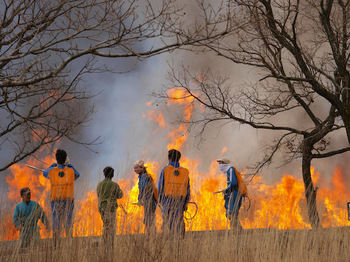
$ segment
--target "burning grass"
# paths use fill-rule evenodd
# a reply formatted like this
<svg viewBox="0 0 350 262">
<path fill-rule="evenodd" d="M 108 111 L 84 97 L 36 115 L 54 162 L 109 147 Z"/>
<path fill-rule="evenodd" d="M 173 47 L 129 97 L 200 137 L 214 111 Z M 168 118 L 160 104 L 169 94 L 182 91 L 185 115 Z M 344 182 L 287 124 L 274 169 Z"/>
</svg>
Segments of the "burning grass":
<svg viewBox="0 0 350 262">
<path fill-rule="evenodd" d="M 240 219 L 244 229 L 267 228 L 274 228 L 283 230 L 292 229 L 310 229 L 302 180 L 286 174 L 283 178 L 272 185 L 267 185 L 261 177 L 256 177 L 249 185 L 250 200 L 245 200 L 240 212 Z M 191 171 L 191 201 L 197 203 L 198 209 L 196 216 L 192 220 L 186 221 L 186 231 L 224 230 L 228 228 L 222 194 L 213 194 L 211 193 L 225 187 L 225 178 L 216 174 L 215 162 L 205 175 L 197 171 L 197 162 L 185 158 L 183 162 Z M 23 184 L 29 184 L 32 190 L 33 199 L 39 202 L 51 220 L 51 214 L 49 200 L 49 185 L 43 184 L 41 180 L 42 174 L 33 173 L 28 176 L 28 169 L 15 164 L 14 178 L 8 177 L 10 195 L 1 198 L 0 221 L 0 241 L 18 239 L 18 233 L 12 222 L 12 216 L 14 207 L 20 200 L 18 193 L 22 184 L 16 182 L 28 178 L 32 180 Z M 347 217 L 346 204 L 350 198 L 350 193 L 343 186 L 342 178 L 346 175 L 336 169 L 331 187 L 320 187 L 318 191 L 318 209 L 323 227 L 335 227 L 350 226 L 350 222 Z M 143 208 L 132 204 L 137 202 L 138 189 L 136 176 L 124 175 L 132 178 L 128 180 L 122 179 L 118 181 L 124 192 L 124 197 L 117 202 L 124 207 L 118 209 L 117 215 L 118 227 L 117 234 L 119 235 L 143 233 Z M 95 191 L 85 190 L 85 194 L 75 201 L 75 220 L 73 232 L 75 237 L 100 236 L 102 232 L 102 222 L 97 209 L 97 196 Z M 156 218 L 157 231 L 161 232 L 161 226 L 162 220 L 159 209 L 157 209 Z M 187 217 L 191 217 L 196 212 L 194 204 L 189 206 Z M 41 232 L 42 238 L 52 237 L 45 232 Z M 158 170 L 153 171 L 150 165 L 151 172 L 156 175 Z M 13 192 L 17 192 L 16 196 Z"/>
<path fill-rule="evenodd" d="M 143 216 L 141 207 L 136 206 L 138 192 L 136 176 L 131 167 L 127 170 L 119 170 L 121 177 L 134 177 L 127 180 L 123 179 L 117 180 L 124 192 L 124 197 L 117 202 L 124 207 L 117 210 L 117 237 L 116 245 L 109 257 L 116 261 L 282 261 L 328 261 L 348 261 L 347 251 L 350 239 L 350 222 L 347 218 L 346 202 L 350 200 L 350 193 L 344 179 L 347 175 L 339 167 L 335 170 L 330 187 L 318 181 L 321 175 L 317 173 L 313 174 L 313 181 L 319 186 L 317 204 L 323 227 L 329 227 L 325 229 L 311 230 L 308 222 L 303 184 L 302 180 L 285 173 L 281 180 L 272 185 L 267 185 L 260 176 L 256 176 L 248 185 L 250 201 L 244 203 L 240 213 L 240 219 L 245 231 L 239 235 L 229 234 L 227 230 L 228 226 L 225 214 L 222 194 L 211 194 L 226 187 L 226 177 L 218 174 L 216 160 L 212 162 L 210 168 L 204 172 L 199 171 L 200 160 L 186 158 L 185 153 L 180 164 L 190 170 L 191 188 L 191 201 L 196 202 L 198 206 L 198 212 L 193 220 L 186 221 L 186 237 L 179 241 L 165 239 L 160 230 L 162 219 L 157 208 L 156 224 L 158 234 L 148 239 L 143 235 L 144 229 L 142 222 Z M 60 248 L 53 250 L 50 236 L 41 231 L 42 243 L 35 249 L 19 251 L 18 234 L 12 223 L 13 207 L 20 201 L 19 188 L 26 186 L 30 186 L 34 200 L 38 201 L 50 218 L 51 216 L 49 198 L 50 186 L 48 180 L 44 179 L 40 172 L 29 170 L 22 164 L 16 164 L 10 168 L 11 176 L 7 177 L 8 195 L 0 198 L 0 242 L 0 261 L 105 261 L 104 249 L 101 245 L 102 222 L 97 209 L 97 193 L 81 187 L 76 200 L 74 232 L 74 239 L 64 239 Z M 182 150 L 188 138 L 185 126 L 181 125 L 177 128 L 172 128 L 167 137 L 169 141 L 168 148 L 176 148 Z M 160 163 L 145 160 L 149 164 L 148 168 L 156 181 L 161 169 Z M 163 128 L 165 127 L 164 117 L 159 113 L 147 115 Z M 193 108 L 190 101 L 183 115 L 188 119 Z M 47 166 L 55 161 L 49 157 L 42 160 Z M 28 164 L 41 166 L 32 158 Z M 190 216 L 195 212 L 193 204 L 189 208 Z M 222 154 L 228 149 L 224 147 Z"/>
</svg>

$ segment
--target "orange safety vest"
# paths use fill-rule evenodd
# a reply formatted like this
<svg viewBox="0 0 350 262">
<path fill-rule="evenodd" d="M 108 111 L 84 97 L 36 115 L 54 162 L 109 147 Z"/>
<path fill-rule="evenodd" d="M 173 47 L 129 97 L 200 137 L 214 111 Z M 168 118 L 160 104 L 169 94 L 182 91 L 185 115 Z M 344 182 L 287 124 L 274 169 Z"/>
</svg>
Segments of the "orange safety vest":
<svg viewBox="0 0 350 262">
<path fill-rule="evenodd" d="M 180 197 L 186 197 L 187 193 L 187 188 L 189 180 L 189 173 L 188 169 L 182 167 L 176 168 L 171 165 L 168 165 L 164 170 L 164 195 L 167 197 L 177 198 Z"/>
<path fill-rule="evenodd" d="M 75 177 L 74 170 L 71 168 L 65 167 L 64 169 L 60 169 L 57 167 L 55 167 L 49 171 L 49 179 L 51 183 L 51 201 L 62 200 L 73 200 L 74 198 L 74 181 Z"/>
</svg>

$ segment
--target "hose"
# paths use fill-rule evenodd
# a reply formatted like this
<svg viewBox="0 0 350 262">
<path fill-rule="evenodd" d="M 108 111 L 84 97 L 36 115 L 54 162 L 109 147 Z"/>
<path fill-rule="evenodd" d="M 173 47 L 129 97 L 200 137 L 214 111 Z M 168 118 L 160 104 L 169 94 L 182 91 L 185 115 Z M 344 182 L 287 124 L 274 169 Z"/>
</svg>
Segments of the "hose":
<svg viewBox="0 0 350 262">
<path fill-rule="evenodd" d="M 188 202 L 188 204 L 196 205 L 195 206 L 195 213 L 191 216 L 191 214 L 186 210 L 184 213 L 183 217 L 187 220 L 188 220 L 188 221 L 193 219 L 196 215 L 198 210 L 198 205 L 194 202 Z M 188 217 L 187 218 L 186 214 L 189 214 L 190 216 Z"/>
</svg>

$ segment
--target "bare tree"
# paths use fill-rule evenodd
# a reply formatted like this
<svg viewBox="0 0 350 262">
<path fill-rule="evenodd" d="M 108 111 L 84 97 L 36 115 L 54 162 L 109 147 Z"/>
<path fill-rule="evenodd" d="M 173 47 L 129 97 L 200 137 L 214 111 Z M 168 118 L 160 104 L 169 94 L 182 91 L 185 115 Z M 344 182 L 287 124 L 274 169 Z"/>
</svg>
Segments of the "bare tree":
<svg viewBox="0 0 350 262">
<path fill-rule="evenodd" d="M 202 133 L 208 124 L 214 121 L 233 121 L 259 129 L 275 131 L 279 136 L 269 147 L 263 160 L 256 165 L 256 172 L 272 161 L 277 152 L 282 151 L 286 157 L 286 162 L 296 158 L 302 158 L 302 175 L 304 183 L 310 222 L 313 228 L 320 226 L 316 203 L 316 190 L 312 181 L 310 169 L 312 159 L 330 157 L 350 150 L 347 144 L 338 149 L 330 147 L 328 138 L 342 132 L 350 139 L 349 67 L 348 62 L 350 55 L 349 49 L 350 1 L 296 0 L 285 1 L 275 0 L 237 0 L 235 1 L 226 1 L 226 8 L 221 10 L 219 15 L 229 17 L 227 21 L 240 27 L 228 32 L 227 28 L 222 28 L 222 37 L 210 42 L 201 42 L 201 49 L 210 51 L 227 61 L 257 69 L 257 73 L 263 76 L 255 85 L 246 85 L 238 91 L 225 77 L 219 77 L 217 73 L 208 72 L 197 75 L 187 68 L 177 71 L 171 71 L 172 86 L 178 86 L 186 91 L 186 96 L 193 96 L 196 101 L 205 106 L 206 110 L 201 117 L 191 120 L 190 124 L 200 124 Z M 212 27 L 207 18 L 216 5 L 201 3 L 203 20 L 197 22 Z M 302 112 L 306 117 L 303 122 L 287 121 Z M 169 98 L 165 92 L 159 96 Z"/>
<path fill-rule="evenodd" d="M 136 61 L 155 55 L 170 51 L 176 48 L 198 42 L 201 38 L 176 37 L 172 28 L 178 28 L 179 18 L 182 14 L 182 8 L 177 6 L 174 0 L 144 1 L 134 0 L 122 1 L 100 0 L 63 0 L 59 1 L 43 0 L 3 0 L 0 4 L 1 19 L 0 24 L 0 86 L 1 90 L 0 109 L 0 145 L 2 150 L 6 149 L 9 159 L 1 161 L 0 172 L 37 151 L 45 145 L 51 145 L 63 137 L 88 146 L 95 141 L 85 143 L 79 139 L 80 130 L 93 113 L 93 108 L 86 105 L 85 101 L 92 97 L 80 83 L 86 74 L 110 71 L 115 72 L 116 68 L 109 68 L 98 62 L 97 57 L 117 59 L 132 57 Z M 132 66 L 123 70 L 124 72 L 131 70 Z M 216 36 L 207 34 L 206 39 Z"/>
</svg>

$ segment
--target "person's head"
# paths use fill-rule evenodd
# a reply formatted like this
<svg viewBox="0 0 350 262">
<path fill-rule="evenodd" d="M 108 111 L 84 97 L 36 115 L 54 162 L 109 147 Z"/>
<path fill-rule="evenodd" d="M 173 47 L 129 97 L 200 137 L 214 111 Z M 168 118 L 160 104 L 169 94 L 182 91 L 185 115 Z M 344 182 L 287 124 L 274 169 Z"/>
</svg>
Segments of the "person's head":
<svg viewBox="0 0 350 262">
<path fill-rule="evenodd" d="M 145 170 L 146 172 L 146 166 L 145 168 L 144 162 L 143 160 L 139 160 L 135 162 L 134 165 L 134 169 L 135 173 L 140 174 L 144 172 Z"/>
<path fill-rule="evenodd" d="M 230 164 L 230 160 L 226 157 L 222 157 L 216 160 L 219 164 Z"/>
<path fill-rule="evenodd" d="M 174 149 L 172 149 L 168 151 L 168 160 L 171 162 L 179 162 L 180 158 L 181 158 L 181 154 L 178 150 Z"/>
<path fill-rule="evenodd" d="M 57 164 L 64 165 L 67 158 L 67 154 L 65 150 L 59 149 L 57 149 L 56 154 L 56 158 Z"/>
<path fill-rule="evenodd" d="M 21 189 L 20 192 L 21 197 L 23 201 L 24 202 L 29 203 L 31 199 L 31 192 L 29 187 L 25 187 Z"/>
<path fill-rule="evenodd" d="M 104 175 L 106 178 L 110 178 L 110 179 L 114 177 L 114 169 L 112 167 L 108 166 L 104 168 L 103 171 Z"/>
</svg>

